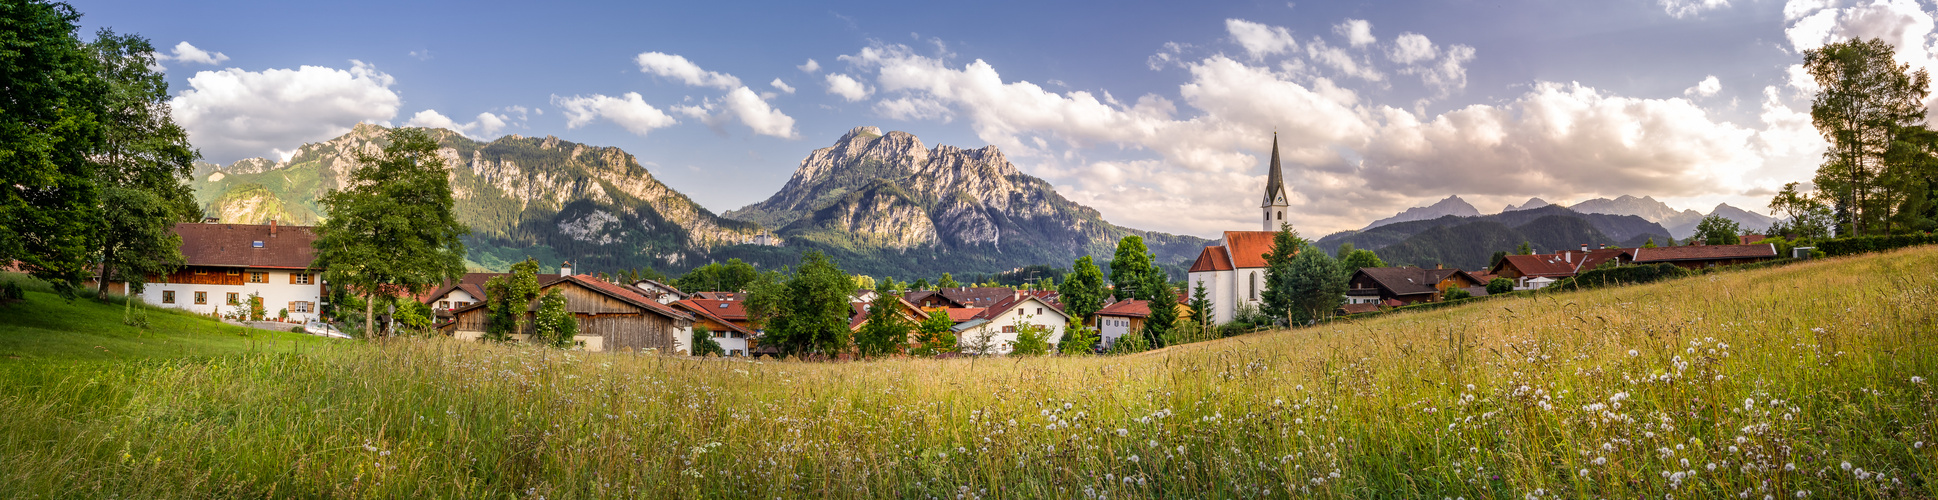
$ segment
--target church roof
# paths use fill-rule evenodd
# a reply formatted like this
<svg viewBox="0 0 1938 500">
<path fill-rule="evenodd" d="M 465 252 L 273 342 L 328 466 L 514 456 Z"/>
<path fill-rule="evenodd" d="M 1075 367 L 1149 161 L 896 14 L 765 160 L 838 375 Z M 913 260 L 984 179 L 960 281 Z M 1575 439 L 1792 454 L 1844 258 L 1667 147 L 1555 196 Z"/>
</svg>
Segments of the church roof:
<svg viewBox="0 0 1938 500">
<path fill-rule="evenodd" d="M 1229 251 L 1232 265 L 1237 268 L 1261 268 L 1268 267 L 1264 256 L 1272 251 L 1275 231 L 1225 231 L 1224 236 L 1224 248 Z"/>
<path fill-rule="evenodd" d="M 1213 271 L 1228 271 L 1234 268 L 1225 251 L 1225 246 L 1208 246 L 1203 249 L 1194 264 L 1189 268 L 1188 272 L 1193 273 Z"/>
<path fill-rule="evenodd" d="M 1269 168 L 1268 180 L 1261 207 L 1273 206 L 1276 198 L 1283 196 L 1289 199 L 1289 194 L 1284 192 L 1285 188 L 1276 133 L 1274 133 L 1272 152 Z"/>
</svg>

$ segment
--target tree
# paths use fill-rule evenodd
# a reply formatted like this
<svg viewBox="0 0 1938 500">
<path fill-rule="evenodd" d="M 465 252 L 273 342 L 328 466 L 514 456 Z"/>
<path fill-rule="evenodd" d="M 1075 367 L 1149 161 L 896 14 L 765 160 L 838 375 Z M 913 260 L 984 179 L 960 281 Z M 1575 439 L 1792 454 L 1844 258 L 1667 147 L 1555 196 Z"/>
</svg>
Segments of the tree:
<svg viewBox="0 0 1938 500">
<path fill-rule="evenodd" d="M 0 10 L 0 80 L 5 97 L 0 99 L 0 262 L 21 261 L 32 275 L 55 284 L 57 292 L 70 297 L 75 285 L 92 264 L 93 254 L 99 250 L 97 229 L 102 226 L 94 159 L 103 150 L 107 135 L 98 117 L 104 115 L 109 86 L 101 77 L 96 58 L 77 38 L 79 13 L 65 3 L 9 0 Z"/>
<path fill-rule="evenodd" d="M 1280 230 L 1275 234 L 1272 250 L 1265 255 L 1267 269 L 1264 288 L 1261 294 L 1264 304 L 1264 309 L 1270 314 L 1281 319 L 1288 319 L 1292 317 L 1292 311 L 1298 306 L 1295 302 L 1296 292 L 1293 288 L 1297 282 L 1292 263 L 1295 257 L 1307 244 L 1289 224 L 1282 224 Z"/>
<path fill-rule="evenodd" d="M 780 314 L 783 300 L 786 296 L 786 278 L 780 271 L 767 271 L 756 275 L 746 286 L 747 294 L 742 303 L 751 329 L 760 330 L 771 320 Z"/>
<path fill-rule="evenodd" d="M 1534 252 L 1529 242 L 1523 241 L 1516 249 L 1514 255 L 1532 255 Z"/>
<path fill-rule="evenodd" d="M 511 335 L 523 332 L 528 320 L 525 314 L 533 301 L 539 299 L 539 285 L 535 277 L 539 266 L 536 260 L 529 257 L 523 261 L 513 264 L 506 275 L 494 277 L 488 280 L 485 287 L 487 305 L 486 338 L 498 341 L 511 340 Z"/>
<path fill-rule="evenodd" d="M 1051 346 L 1050 337 L 1053 332 L 1050 328 L 1020 321 L 1013 325 L 1016 333 L 1016 339 L 1011 346 L 1010 354 L 1020 356 L 1040 356 L 1048 353 Z"/>
<path fill-rule="evenodd" d="M 944 273 L 936 285 L 938 289 L 955 288 L 959 287 L 962 285 L 955 281 L 950 273 Z"/>
<path fill-rule="evenodd" d="M 1654 237 L 1649 237 L 1642 246 L 1641 248 L 1658 248 L 1658 246 L 1653 238 Z"/>
<path fill-rule="evenodd" d="M 1718 215 L 1708 215 L 1696 225 L 1696 234 L 1691 238 L 1696 241 L 1701 241 L 1709 245 L 1734 245 L 1740 243 L 1740 227 L 1738 223 Z"/>
<path fill-rule="evenodd" d="M 1486 290 L 1490 295 L 1494 294 L 1507 293 L 1513 291 L 1514 286 L 1513 281 L 1506 278 L 1500 278 L 1496 277 L 1489 281 L 1486 285 Z"/>
<path fill-rule="evenodd" d="M 876 279 L 867 275 L 856 275 L 852 277 L 852 279 L 858 289 L 878 289 Z"/>
<path fill-rule="evenodd" d="M 1076 259 L 1073 265 L 1073 271 L 1067 276 L 1058 290 L 1065 311 L 1072 319 L 1072 323 L 1080 326 L 1087 324 L 1095 313 L 1102 308 L 1106 293 L 1103 273 L 1090 256 L 1085 255 Z"/>
<path fill-rule="evenodd" d="M 1194 287 L 1189 305 L 1190 312 L 1188 316 L 1188 321 L 1201 331 L 1209 331 L 1213 325 L 1213 304 L 1208 297 L 1208 293 L 1203 281 L 1198 281 Z"/>
<path fill-rule="evenodd" d="M 957 347 L 957 339 L 953 332 L 954 323 L 950 319 L 947 311 L 941 308 L 928 310 L 928 317 L 918 324 L 918 341 L 920 345 L 914 350 L 913 354 L 925 356 L 931 356 L 954 351 Z"/>
<path fill-rule="evenodd" d="M 1341 268 L 1348 274 L 1363 268 L 1378 268 L 1387 267 L 1387 263 L 1380 259 L 1375 252 L 1368 250 L 1355 250 L 1340 258 Z"/>
<path fill-rule="evenodd" d="M 860 329 L 854 336 L 858 355 L 865 357 L 873 357 L 901 352 L 908 342 L 914 325 L 900 314 L 902 299 L 884 284 L 876 288 L 877 296 L 868 306 L 868 317 Z"/>
<path fill-rule="evenodd" d="M 703 325 L 695 324 L 692 329 L 692 356 L 706 356 L 710 354 L 717 356 L 726 356 L 726 351 L 711 335 L 710 329 Z"/>
<path fill-rule="evenodd" d="M 929 289 L 929 284 L 926 278 L 918 278 L 913 284 L 910 289 L 912 291 L 921 291 Z"/>
<path fill-rule="evenodd" d="M 171 231 L 175 223 L 197 220 L 200 215 L 187 181 L 192 178 L 193 162 L 201 156 L 190 145 L 185 131 L 170 118 L 168 85 L 162 74 L 154 70 L 154 49 L 147 40 L 135 35 L 120 35 L 104 28 L 90 45 L 108 89 L 100 121 L 106 138 L 103 150 L 94 157 L 103 223 L 94 230 L 101 270 L 97 294 L 105 298 L 109 281 L 125 281 L 130 295 L 138 294 L 149 275 L 165 275 L 186 263 L 180 251 L 180 238 Z"/>
<path fill-rule="evenodd" d="M 760 274 L 754 266 L 739 259 L 733 258 L 724 263 L 711 263 L 689 271 L 671 284 L 684 291 L 720 291 L 733 292 L 745 290 Z"/>
<path fill-rule="evenodd" d="M 460 238 L 470 230 L 456 219 L 448 169 L 436 143 L 423 129 L 392 129 L 388 134 L 389 143 L 379 153 L 357 152 L 358 167 L 351 174 L 347 189 L 330 191 L 319 200 L 328 217 L 317 230 L 315 267 L 323 269 L 323 279 L 369 298 L 422 293 L 449 280 L 459 279 L 464 272 L 465 247 Z M 365 318 L 370 317 L 375 300 L 366 300 Z"/>
<path fill-rule="evenodd" d="M 1057 345 L 1059 353 L 1065 355 L 1075 355 L 1090 354 L 1100 339 L 1100 335 L 1097 329 L 1079 325 L 1066 326 L 1064 338 Z"/>
<path fill-rule="evenodd" d="M 1287 266 L 1289 272 L 1283 279 L 1283 283 L 1273 283 L 1274 287 L 1282 289 L 1284 294 L 1289 295 L 1289 312 L 1287 318 L 1290 323 L 1308 323 L 1327 316 L 1343 303 L 1346 290 L 1346 281 L 1337 262 L 1319 251 L 1306 251 L 1298 253 Z"/>
<path fill-rule="evenodd" d="M 853 281 L 824 254 L 818 251 L 809 251 L 803 254 L 801 262 L 795 273 L 785 284 L 783 295 L 779 297 L 777 314 L 770 322 L 766 338 L 784 354 L 817 353 L 833 355 L 847 349 L 851 340 L 848 326 L 849 298 L 854 289 Z"/>
<path fill-rule="evenodd" d="M 533 340 L 537 343 L 543 343 L 560 348 L 567 348 L 571 347 L 578 332 L 576 317 L 567 308 L 567 298 L 555 287 L 541 297 L 535 314 Z"/>
<path fill-rule="evenodd" d="M 1149 293 L 1154 297 L 1149 300 L 1150 313 L 1147 317 L 1144 328 L 1149 345 L 1153 347 L 1163 347 L 1170 344 L 1169 339 L 1175 336 L 1179 317 L 1176 307 L 1178 302 L 1176 293 L 1168 281 L 1157 281 Z"/>
<path fill-rule="evenodd" d="M 1882 39 L 1853 39 L 1804 51 L 1804 67 L 1821 89 L 1813 100 L 1811 114 L 1813 124 L 1831 145 L 1814 180 L 1819 190 L 1830 191 L 1841 234 L 1860 236 L 1891 219 L 1891 212 L 1904 193 L 1881 180 L 1889 178 L 1895 165 L 1890 157 L 1893 144 L 1906 131 L 1923 128 L 1924 100 L 1929 91 L 1929 76 L 1924 70 L 1910 71 L 1909 65 L 1896 63 L 1894 49 Z"/>
<path fill-rule="evenodd" d="M 1138 290 L 1152 284 L 1155 276 L 1162 276 L 1153 263 L 1154 257 L 1148 250 L 1142 238 L 1136 235 L 1129 235 L 1122 238 L 1116 248 L 1113 260 L 1109 263 L 1110 271 L 1110 279 L 1116 290 L 1116 296 L 1120 299 L 1150 300 L 1151 294 Z"/>
<path fill-rule="evenodd" d="M 1769 205 L 1772 211 L 1780 215 L 1780 226 L 1770 230 L 1772 234 L 1791 234 L 1804 238 L 1825 238 L 1830 236 L 1831 228 L 1835 223 L 1830 207 L 1817 197 L 1817 193 L 1804 193 L 1799 190 L 1799 183 L 1791 182 L 1775 195 Z"/>
<path fill-rule="evenodd" d="M 1498 267 L 1503 260 L 1508 256 L 1508 252 L 1504 251 L 1495 251 L 1490 257 L 1488 267 L 1490 269 Z"/>
<path fill-rule="evenodd" d="M 1343 260 L 1354 252 L 1356 248 L 1351 242 L 1342 242 L 1337 248 L 1334 254 L 1335 257 Z M 1385 267 L 1383 266 L 1373 266 L 1376 267 Z"/>
</svg>

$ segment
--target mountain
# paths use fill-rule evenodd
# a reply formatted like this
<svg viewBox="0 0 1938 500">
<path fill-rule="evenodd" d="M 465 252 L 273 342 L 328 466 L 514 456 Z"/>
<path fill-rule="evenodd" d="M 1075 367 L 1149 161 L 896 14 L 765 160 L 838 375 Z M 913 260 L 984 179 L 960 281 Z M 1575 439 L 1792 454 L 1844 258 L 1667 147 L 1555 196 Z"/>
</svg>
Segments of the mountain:
<svg viewBox="0 0 1938 500">
<path fill-rule="evenodd" d="M 1471 217 L 1447 216 L 1436 219 L 1396 223 L 1367 230 L 1335 233 L 1319 239 L 1315 245 L 1330 251 L 1342 243 L 1352 243 L 1356 248 L 1380 251 L 1387 247 L 1405 243 L 1416 236 L 1436 228 L 1451 228 L 1481 221 L 1489 221 L 1527 234 L 1509 246 L 1488 251 L 1511 250 L 1522 241 L 1530 242 L 1537 251 L 1546 252 L 1564 248 L 1574 248 L 1581 244 L 1619 244 L 1631 246 L 1639 245 L 1651 237 L 1664 244 L 1670 231 L 1660 225 L 1633 215 L 1583 214 L 1555 204 L 1537 208 L 1502 212 L 1498 214 Z M 1593 233 L 1552 227 L 1562 224 L 1587 226 Z M 1428 254 L 1410 253 L 1405 255 L 1411 256 Z M 1564 218 L 1580 222 L 1563 222 Z"/>
<path fill-rule="evenodd" d="M 1200 238 L 1142 231 L 1109 224 L 1096 210 L 1072 202 L 1057 193 L 1049 183 L 1021 172 L 994 145 L 972 150 L 942 144 L 929 149 L 913 134 L 864 126 L 848 131 L 831 146 L 810 152 L 784 187 L 766 200 L 723 214 L 727 218 L 778 228 L 777 234 L 798 245 L 827 251 L 852 272 L 901 276 L 926 275 L 929 269 L 995 272 L 1044 262 L 1064 266 L 1082 254 L 1110 258 L 1117 241 L 1127 235 L 1141 235 L 1161 264 L 1193 259 L 1209 241 Z"/>
<path fill-rule="evenodd" d="M 654 178 L 633 156 L 617 148 L 588 146 L 548 137 L 506 136 L 490 142 L 476 141 L 445 129 L 428 129 L 442 147 L 439 153 L 451 167 L 457 218 L 473 230 L 466 243 L 473 266 L 500 270 L 530 255 L 549 266 L 570 259 L 583 269 L 622 269 L 636 266 L 683 267 L 705 259 L 712 251 L 749 242 L 764 232 L 758 224 L 720 218 Z M 206 211 L 230 223 L 261 223 L 271 219 L 297 224 L 314 224 L 323 217 L 317 199 L 329 190 L 342 188 L 355 164 L 356 151 L 380 151 L 387 128 L 362 123 L 345 135 L 325 142 L 304 144 L 288 160 L 245 159 L 226 166 L 199 164 L 193 186 Z"/>
<path fill-rule="evenodd" d="M 1760 232 L 1778 220 L 1777 219 L 1734 207 L 1725 203 L 1717 205 L 1709 215 L 1719 215 L 1727 219 L 1737 222 L 1742 229 L 1746 231 Z M 1687 223 L 1686 226 L 1676 226 L 1668 228 L 1674 233 L 1690 235 L 1694 235 L 1696 225 L 1701 219 Z"/>
<path fill-rule="evenodd" d="M 1523 204 L 1518 206 L 1510 204 L 1505 207 L 1502 211 L 1504 212 L 1522 210 L 1526 210 L 1544 207 L 1552 204 L 1538 197 L 1533 197 Z"/>
<path fill-rule="evenodd" d="M 1435 219 L 1446 216 L 1476 216 L 1480 215 L 1477 209 L 1455 195 L 1447 198 L 1426 207 L 1416 207 L 1410 208 L 1392 217 L 1375 221 L 1361 231 L 1395 223 L 1404 222 Z"/>
<path fill-rule="evenodd" d="M 1578 203 L 1571 208 L 1577 212 L 1628 215 L 1635 215 L 1663 225 L 1675 238 L 1687 238 L 1694 235 L 1696 225 L 1707 215 L 1719 215 L 1737 222 L 1746 231 L 1761 231 L 1773 223 L 1776 219 L 1721 203 L 1708 214 L 1690 210 L 1677 211 L 1665 204 L 1646 196 L 1641 198 L 1625 195 L 1614 199 L 1599 198 Z"/>
</svg>

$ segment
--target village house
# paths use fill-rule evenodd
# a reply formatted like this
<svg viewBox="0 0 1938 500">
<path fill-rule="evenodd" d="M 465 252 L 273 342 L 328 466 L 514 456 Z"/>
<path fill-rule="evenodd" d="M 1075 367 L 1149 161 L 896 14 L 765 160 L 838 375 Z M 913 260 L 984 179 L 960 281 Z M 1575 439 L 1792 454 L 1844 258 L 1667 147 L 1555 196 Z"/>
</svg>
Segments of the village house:
<svg viewBox="0 0 1938 500">
<path fill-rule="evenodd" d="M 670 304 L 677 301 L 687 299 L 690 295 L 682 292 L 675 287 L 655 280 L 640 280 L 634 282 L 633 287 L 640 289 L 647 297 L 655 297 L 661 304 Z"/>
<path fill-rule="evenodd" d="M 746 356 L 752 353 L 758 338 L 757 332 L 745 326 L 746 320 L 743 308 L 738 308 L 739 323 L 727 319 L 720 314 L 726 310 L 718 305 L 737 305 L 737 303 L 722 301 L 712 307 L 689 299 L 672 302 L 670 305 L 693 315 L 695 328 L 704 326 L 710 333 L 711 338 L 730 356 Z"/>
<path fill-rule="evenodd" d="M 441 317 L 449 317 L 449 311 L 472 304 L 485 301 L 488 297 L 484 287 L 491 278 L 510 275 L 507 273 L 466 273 L 455 281 L 449 281 L 437 288 L 419 297 L 419 301 L 431 307 L 435 314 Z M 548 283 L 570 272 L 570 267 L 561 268 L 561 274 L 538 274 L 534 277 L 538 283 Z"/>
<path fill-rule="evenodd" d="M 1204 248 L 1187 272 L 1190 289 L 1203 285 L 1213 306 L 1210 316 L 1213 323 L 1225 323 L 1234 320 L 1237 308 L 1242 304 L 1256 307 L 1261 303 L 1267 267 L 1264 256 L 1271 252 L 1274 236 L 1283 224 L 1288 224 L 1289 194 L 1284 182 L 1277 139 L 1275 135 L 1261 210 L 1261 231 L 1225 231 L 1218 245 Z"/>
<path fill-rule="evenodd" d="M 1477 297 L 1486 295 L 1485 284 L 1463 270 L 1446 268 L 1428 269 L 1406 266 L 1401 267 L 1363 268 L 1355 272 L 1348 280 L 1347 305 L 1361 305 L 1368 304 L 1396 306 L 1425 302 L 1439 301 L 1445 292 L 1455 289 L 1465 290 Z"/>
<path fill-rule="evenodd" d="M 966 353 L 1008 354 L 1018 336 L 1018 326 L 1031 325 L 1045 329 L 1048 333 L 1048 340 L 1053 346 L 1061 340 L 1070 318 L 1059 307 L 1031 294 L 1016 292 L 984 309 L 971 320 L 957 325 L 958 346 Z"/>
<path fill-rule="evenodd" d="M 573 342 L 587 351 L 625 351 L 690 352 L 693 315 L 662 304 L 633 287 L 606 282 L 589 276 L 566 275 L 540 286 L 540 296 L 556 289 L 567 299 L 566 309 L 577 319 L 579 331 Z M 442 327 L 445 333 L 459 339 L 474 340 L 483 338 L 487 330 L 488 309 L 483 301 L 453 310 L 454 321 Z M 534 299 L 525 309 L 527 324 L 524 330 L 511 335 L 514 340 L 527 340 L 535 329 L 531 323 L 540 302 Z"/>
<path fill-rule="evenodd" d="M 1505 257 L 1489 270 L 1490 274 L 1513 281 L 1515 290 L 1539 289 L 1563 278 L 1575 276 L 1581 272 L 1594 269 L 1613 260 L 1618 265 L 1632 262 L 1635 249 L 1614 248 L 1590 249 L 1588 244 L 1582 244 L 1579 250 L 1565 250 L 1551 254 L 1511 255 Z"/>
<path fill-rule="evenodd" d="M 1668 263 L 1687 269 L 1699 269 L 1722 266 L 1752 263 L 1777 258 L 1777 251 L 1772 243 L 1728 245 L 1706 245 L 1628 249 L 1632 254 L 1631 262 L 1638 264 L 1651 264 Z"/>
<path fill-rule="evenodd" d="M 165 276 L 151 276 L 141 295 L 142 300 L 153 305 L 205 314 L 224 314 L 239 311 L 252 294 L 259 297 L 267 317 L 300 322 L 316 318 L 324 296 L 322 282 L 310 268 L 314 259 L 313 243 L 317 236 L 312 227 L 282 225 L 273 220 L 265 225 L 202 223 L 177 223 L 172 230 L 182 241 L 181 249 L 186 265 L 176 272 Z"/>
<path fill-rule="evenodd" d="M 928 318 L 930 313 L 904 299 L 898 299 L 893 312 L 901 317 L 910 327 L 907 337 L 906 343 L 912 345 L 918 343 L 915 334 L 917 325 Z M 850 322 L 849 327 L 851 332 L 859 332 L 874 313 L 872 303 L 851 303 Z"/>
</svg>

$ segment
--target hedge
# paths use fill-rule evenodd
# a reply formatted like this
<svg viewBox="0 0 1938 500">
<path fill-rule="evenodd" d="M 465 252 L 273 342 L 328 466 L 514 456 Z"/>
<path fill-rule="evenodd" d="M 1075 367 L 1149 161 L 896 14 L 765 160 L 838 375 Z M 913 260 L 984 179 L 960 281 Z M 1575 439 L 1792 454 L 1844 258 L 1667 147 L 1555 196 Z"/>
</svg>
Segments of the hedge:
<svg viewBox="0 0 1938 500">
<path fill-rule="evenodd" d="M 1648 265 L 1627 265 L 1593 270 L 1581 273 L 1576 276 L 1555 281 L 1543 289 L 1565 290 L 1588 289 L 1610 286 L 1646 283 L 1689 276 L 1697 273 L 1666 263 Z"/>
<path fill-rule="evenodd" d="M 1938 234 L 1924 233 L 1913 233 L 1897 235 L 1853 237 L 1823 240 L 1816 243 L 1816 248 L 1827 256 L 1840 256 L 1883 251 L 1912 246 L 1932 244 L 1938 244 Z"/>
</svg>

